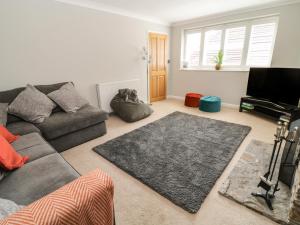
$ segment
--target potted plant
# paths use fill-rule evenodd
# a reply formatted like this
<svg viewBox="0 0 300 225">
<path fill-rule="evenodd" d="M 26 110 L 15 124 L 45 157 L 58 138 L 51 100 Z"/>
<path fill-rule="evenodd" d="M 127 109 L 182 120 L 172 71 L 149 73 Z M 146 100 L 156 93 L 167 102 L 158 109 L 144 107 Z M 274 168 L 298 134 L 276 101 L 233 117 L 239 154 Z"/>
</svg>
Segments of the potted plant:
<svg viewBox="0 0 300 225">
<path fill-rule="evenodd" d="M 220 70 L 221 68 L 221 66 L 223 62 L 223 57 L 224 55 L 222 50 L 219 50 L 218 54 L 219 55 L 215 56 L 215 64 L 216 62 L 215 68 L 216 70 Z"/>
</svg>

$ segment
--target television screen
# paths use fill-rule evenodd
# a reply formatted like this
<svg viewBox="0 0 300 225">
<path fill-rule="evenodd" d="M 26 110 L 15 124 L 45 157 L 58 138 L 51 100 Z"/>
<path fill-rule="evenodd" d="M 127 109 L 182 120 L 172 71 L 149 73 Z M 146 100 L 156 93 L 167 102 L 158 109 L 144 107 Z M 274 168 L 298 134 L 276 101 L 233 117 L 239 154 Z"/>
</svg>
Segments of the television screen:
<svg viewBox="0 0 300 225">
<path fill-rule="evenodd" d="M 248 82 L 247 95 L 253 97 L 270 101 L 280 104 L 282 103 L 297 106 L 299 102 L 300 94 L 300 69 L 292 68 L 251 68 L 250 70 Z"/>
</svg>

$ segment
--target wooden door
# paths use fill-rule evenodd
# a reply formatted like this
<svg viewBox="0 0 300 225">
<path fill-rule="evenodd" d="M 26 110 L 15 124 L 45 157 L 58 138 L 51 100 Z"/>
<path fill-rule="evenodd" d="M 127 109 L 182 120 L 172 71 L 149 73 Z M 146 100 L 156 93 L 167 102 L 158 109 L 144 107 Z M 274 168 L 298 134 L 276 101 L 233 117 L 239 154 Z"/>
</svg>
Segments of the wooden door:
<svg viewBox="0 0 300 225">
<path fill-rule="evenodd" d="M 167 35 L 162 34 L 150 33 L 149 36 L 149 41 L 150 63 L 149 67 L 150 81 L 150 102 L 152 102 L 162 100 L 166 98 L 166 93 L 167 71 Z"/>
</svg>

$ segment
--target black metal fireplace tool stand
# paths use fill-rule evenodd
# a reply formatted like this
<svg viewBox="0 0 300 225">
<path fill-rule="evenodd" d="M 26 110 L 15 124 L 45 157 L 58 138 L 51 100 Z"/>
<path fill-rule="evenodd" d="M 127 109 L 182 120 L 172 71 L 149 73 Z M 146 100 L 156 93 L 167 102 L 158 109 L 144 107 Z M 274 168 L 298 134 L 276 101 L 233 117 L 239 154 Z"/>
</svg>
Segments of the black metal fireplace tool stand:
<svg viewBox="0 0 300 225">
<path fill-rule="evenodd" d="M 270 210 L 273 210 L 272 200 L 275 196 L 275 193 L 281 189 L 278 188 L 279 180 L 279 172 L 274 184 L 273 179 L 276 167 L 282 146 L 283 142 L 286 142 L 286 144 L 289 144 L 287 153 L 284 160 L 280 163 L 279 171 L 285 166 L 290 151 L 292 147 L 295 142 L 295 138 L 297 133 L 297 127 L 292 131 L 288 132 L 286 137 L 286 132 L 289 124 L 285 121 L 279 121 L 275 136 L 274 145 L 271 157 L 269 164 L 268 171 L 264 175 L 260 177 L 260 181 L 257 187 L 261 187 L 264 191 L 264 193 L 251 193 L 253 196 L 263 198 Z"/>
</svg>

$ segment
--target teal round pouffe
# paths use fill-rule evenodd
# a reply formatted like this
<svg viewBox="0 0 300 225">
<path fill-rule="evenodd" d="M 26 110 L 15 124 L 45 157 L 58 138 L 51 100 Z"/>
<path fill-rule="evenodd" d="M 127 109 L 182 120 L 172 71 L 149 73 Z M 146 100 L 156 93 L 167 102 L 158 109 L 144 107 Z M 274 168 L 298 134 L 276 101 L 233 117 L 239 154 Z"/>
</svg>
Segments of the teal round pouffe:
<svg viewBox="0 0 300 225">
<path fill-rule="evenodd" d="M 214 96 L 205 96 L 201 98 L 200 101 L 199 109 L 202 111 L 209 112 L 219 112 L 221 109 L 221 101 L 220 97 Z"/>
</svg>

